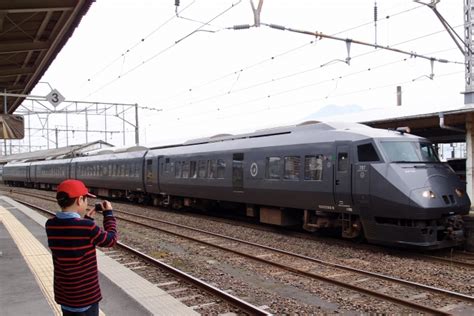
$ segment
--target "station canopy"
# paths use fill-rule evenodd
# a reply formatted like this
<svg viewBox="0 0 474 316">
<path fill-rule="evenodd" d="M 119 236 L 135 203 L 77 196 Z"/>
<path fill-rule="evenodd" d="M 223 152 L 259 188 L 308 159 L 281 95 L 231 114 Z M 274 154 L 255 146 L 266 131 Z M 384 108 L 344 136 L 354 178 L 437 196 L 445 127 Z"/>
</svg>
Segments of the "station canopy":
<svg viewBox="0 0 474 316">
<path fill-rule="evenodd" d="M 0 92 L 5 92 L 13 94 L 29 94 L 41 78 L 81 21 L 82 17 L 86 14 L 94 0 L 0 0 Z M 4 110 L 4 97 L 0 95 L 0 114 L 12 114 L 25 98 L 19 97 L 7 97 L 7 111 Z"/>
</svg>

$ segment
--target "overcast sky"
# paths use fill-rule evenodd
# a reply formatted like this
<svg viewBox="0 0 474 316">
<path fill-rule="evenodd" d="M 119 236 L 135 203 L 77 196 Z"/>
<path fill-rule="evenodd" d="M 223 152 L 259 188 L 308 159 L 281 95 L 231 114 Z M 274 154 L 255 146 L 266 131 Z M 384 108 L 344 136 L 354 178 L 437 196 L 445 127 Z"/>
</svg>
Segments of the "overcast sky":
<svg viewBox="0 0 474 316">
<path fill-rule="evenodd" d="M 149 146 L 224 133 L 233 134 L 276 126 L 294 124 L 308 119 L 357 121 L 390 116 L 445 110 L 463 107 L 464 69 L 463 64 L 434 62 L 433 72 L 430 61 L 379 49 L 351 44 L 349 56 L 346 43 L 273 29 L 266 26 L 236 31 L 227 28 L 237 25 L 253 24 L 253 15 L 249 0 L 181 0 L 176 18 L 174 0 L 99 0 L 94 4 L 41 80 L 50 84 L 68 99 L 106 102 L 137 103 L 141 107 L 161 109 L 161 112 L 140 108 L 139 113 L 141 145 Z M 455 62 L 464 63 L 463 56 L 431 10 L 410 0 L 378 0 L 378 28 L 374 27 L 374 0 L 266 0 L 261 11 L 261 22 L 358 40 L 393 47 Z M 447 21 L 463 36 L 463 1 L 442 0 L 437 7 Z M 75 117 L 70 115 L 68 128 L 85 129 L 84 115 Z M 48 127 L 65 127 L 64 116 L 52 115 Z M 84 132 L 69 133 L 69 144 L 85 142 Z M 89 129 L 103 129 L 105 120 L 90 117 Z M 31 94 L 46 95 L 51 88 L 40 82 Z M 108 121 L 108 130 L 122 129 L 122 122 L 111 117 Z M 122 136 L 109 134 L 106 141 L 122 147 Z M 402 86 L 402 107 L 396 107 L 396 86 Z M 126 145 L 133 145 L 133 130 L 128 126 Z M 40 132 L 36 132 L 35 144 L 46 143 Z M 341 108 L 349 111 L 364 110 L 357 114 L 341 115 Z M 66 133 L 59 133 L 60 147 L 65 145 Z M 90 134 L 89 141 L 105 137 L 98 134 Z M 134 112 L 128 111 L 127 120 L 134 122 Z M 342 61 L 351 56 L 350 65 Z M 213 19 L 208 26 L 196 21 L 207 22 Z"/>
</svg>

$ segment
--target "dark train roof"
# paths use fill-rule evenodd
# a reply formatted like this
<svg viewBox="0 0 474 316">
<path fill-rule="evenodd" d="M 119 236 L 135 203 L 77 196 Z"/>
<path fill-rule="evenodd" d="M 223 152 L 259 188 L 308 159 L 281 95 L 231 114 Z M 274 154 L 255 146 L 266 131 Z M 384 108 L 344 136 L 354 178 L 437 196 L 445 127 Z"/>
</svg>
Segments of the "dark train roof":
<svg viewBox="0 0 474 316">
<path fill-rule="evenodd" d="M 72 145 L 65 147 L 43 150 L 31 152 L 15 154 L 6 156 L 0 156 L 0 164 L 3 164 L 11 162 L 28 162 L 42 160 L 40 161 L 47 160 L 59 159 L 69 157 L 73 157 L 87 154 L 90 151 L 107 148 L 113 147 L 113 145 L 100 140 L 88 143 Z"/>
<path fill-rule="evenodd" d="M 233 135 L 227 134 L 214 136 L 207 138 L 200 138 L 187 141 L 182 145 L 191 145 L 209 143 L 240 139 L 246 139 L 281 135 L 310 130 L 311 131 L 333 131 L 337 130 L 346 131 L 351 131 L 362 135 L 364 134 L 369 137 L 379 137 L 377 133 L 377 129 L 372 128 L 362 124 L 347 122 L 316 122 L 312 123 L 304 123 L 295 125 L 258 130 L 252 133 Z M 388 136 L 384 131 L 384 136 Z"/>
<path fill-rule="evenodd" d="M 362 124 L 354 123 L 330 122 L 316 122 L 311 124 L 303 124 L 259 130 L 252 133 L 236 135 L 227 135 L 219 137 L 202 138 L 188 141 L 180 145 L 169 146 L 165 146 L 153 149 L 150 153 L 157 154 L 163 154 L 167 155 L 192 153 L 196 152 L 196 146 L 199 146 L 199 152 L 201 152 L 259 147 L 267 147 L 329 141 L 356 141 L 373 138 L 382 138 L 403 137 L 406 139 L 419 139 L 418 135 L 402 134 L 393 130 L 376 129 Z"/>
</svg>

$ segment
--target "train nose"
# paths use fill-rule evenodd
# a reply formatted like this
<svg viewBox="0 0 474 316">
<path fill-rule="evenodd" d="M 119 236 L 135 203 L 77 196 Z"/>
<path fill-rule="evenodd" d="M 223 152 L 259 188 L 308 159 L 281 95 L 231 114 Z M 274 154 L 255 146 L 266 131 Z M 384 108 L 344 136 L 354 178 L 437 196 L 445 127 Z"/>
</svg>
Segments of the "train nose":
<svg viewBox="0 0 474 316">
<path fill-rule="evenodd" d="M 465 204 L 466 195 L 465 192 L 457 178 L 441 174 L 435 174 L 428 177 L 424 183 L 423 188 L 419 188 L 412 191 L 410 195 L 412 202 L 427 207 L 434 207 L 438 208 L 453 207 L 457 208 Z"/>
<path fill-rule="evenodd" d="M 429 187 L 432 191 L 437 193 L 438 195 L 447 193 L 448 188 L 452 188 L 453 185 L 448 177 L 444 175 L 438 174 L 434 175 L 432 175 L 427 178 L 425 182 L 424 187 Z"/>
<path fill-rule="evenodd" d="M 431 175 L 427 177 L 422 186 L 415 189 L 411 190 L 410 195 L 410 203 L 412 206 L 424 208 L 440 208 L 444 207 L 448 205 L 454 205 L 456 202 L 454 196 L 455 192 L 453 186 L 449 184 L 449 177 L 439 174 Z"/>
</svg>

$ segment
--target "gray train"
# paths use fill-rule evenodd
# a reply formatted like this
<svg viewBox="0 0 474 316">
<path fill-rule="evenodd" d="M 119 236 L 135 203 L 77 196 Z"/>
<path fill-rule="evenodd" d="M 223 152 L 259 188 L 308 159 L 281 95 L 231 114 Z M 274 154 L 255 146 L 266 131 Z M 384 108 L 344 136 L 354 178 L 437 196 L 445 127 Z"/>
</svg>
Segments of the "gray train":
<svg viewBox="0 0 474 316">
<path fill-rule="evenodd" d="M 65 177 L 83 180 L 97 195 L 105 197 L 122 197 L 175 208 L 188 207 L 206 208 L 226 205 L 239 206 L 249 217 L 254 217 L 263 223 L 284 226 L 300 226 L 309 231 L 336 229 L 345 238 L 355 239 L 363 238 L 372 243 L 406 247 L 437 248 L 449 247 L 462 244 L 464 239 L 462 216 L 468 214 L 471 202 L 464 189 L 464 185 L 448 165 L 439 161 L 436 151 L 428 140 L 410 134 L 403 130 L 382 130 L 355 123 L 312 123 L 264 130 L 242 135 L 226 135 L 194 140 L 181 144 L 140 151 L 21 163 L 10 163 L 4 166 L 3 179 L 6 184 L 39 188 L 54 189 Z"/>
</svg>

